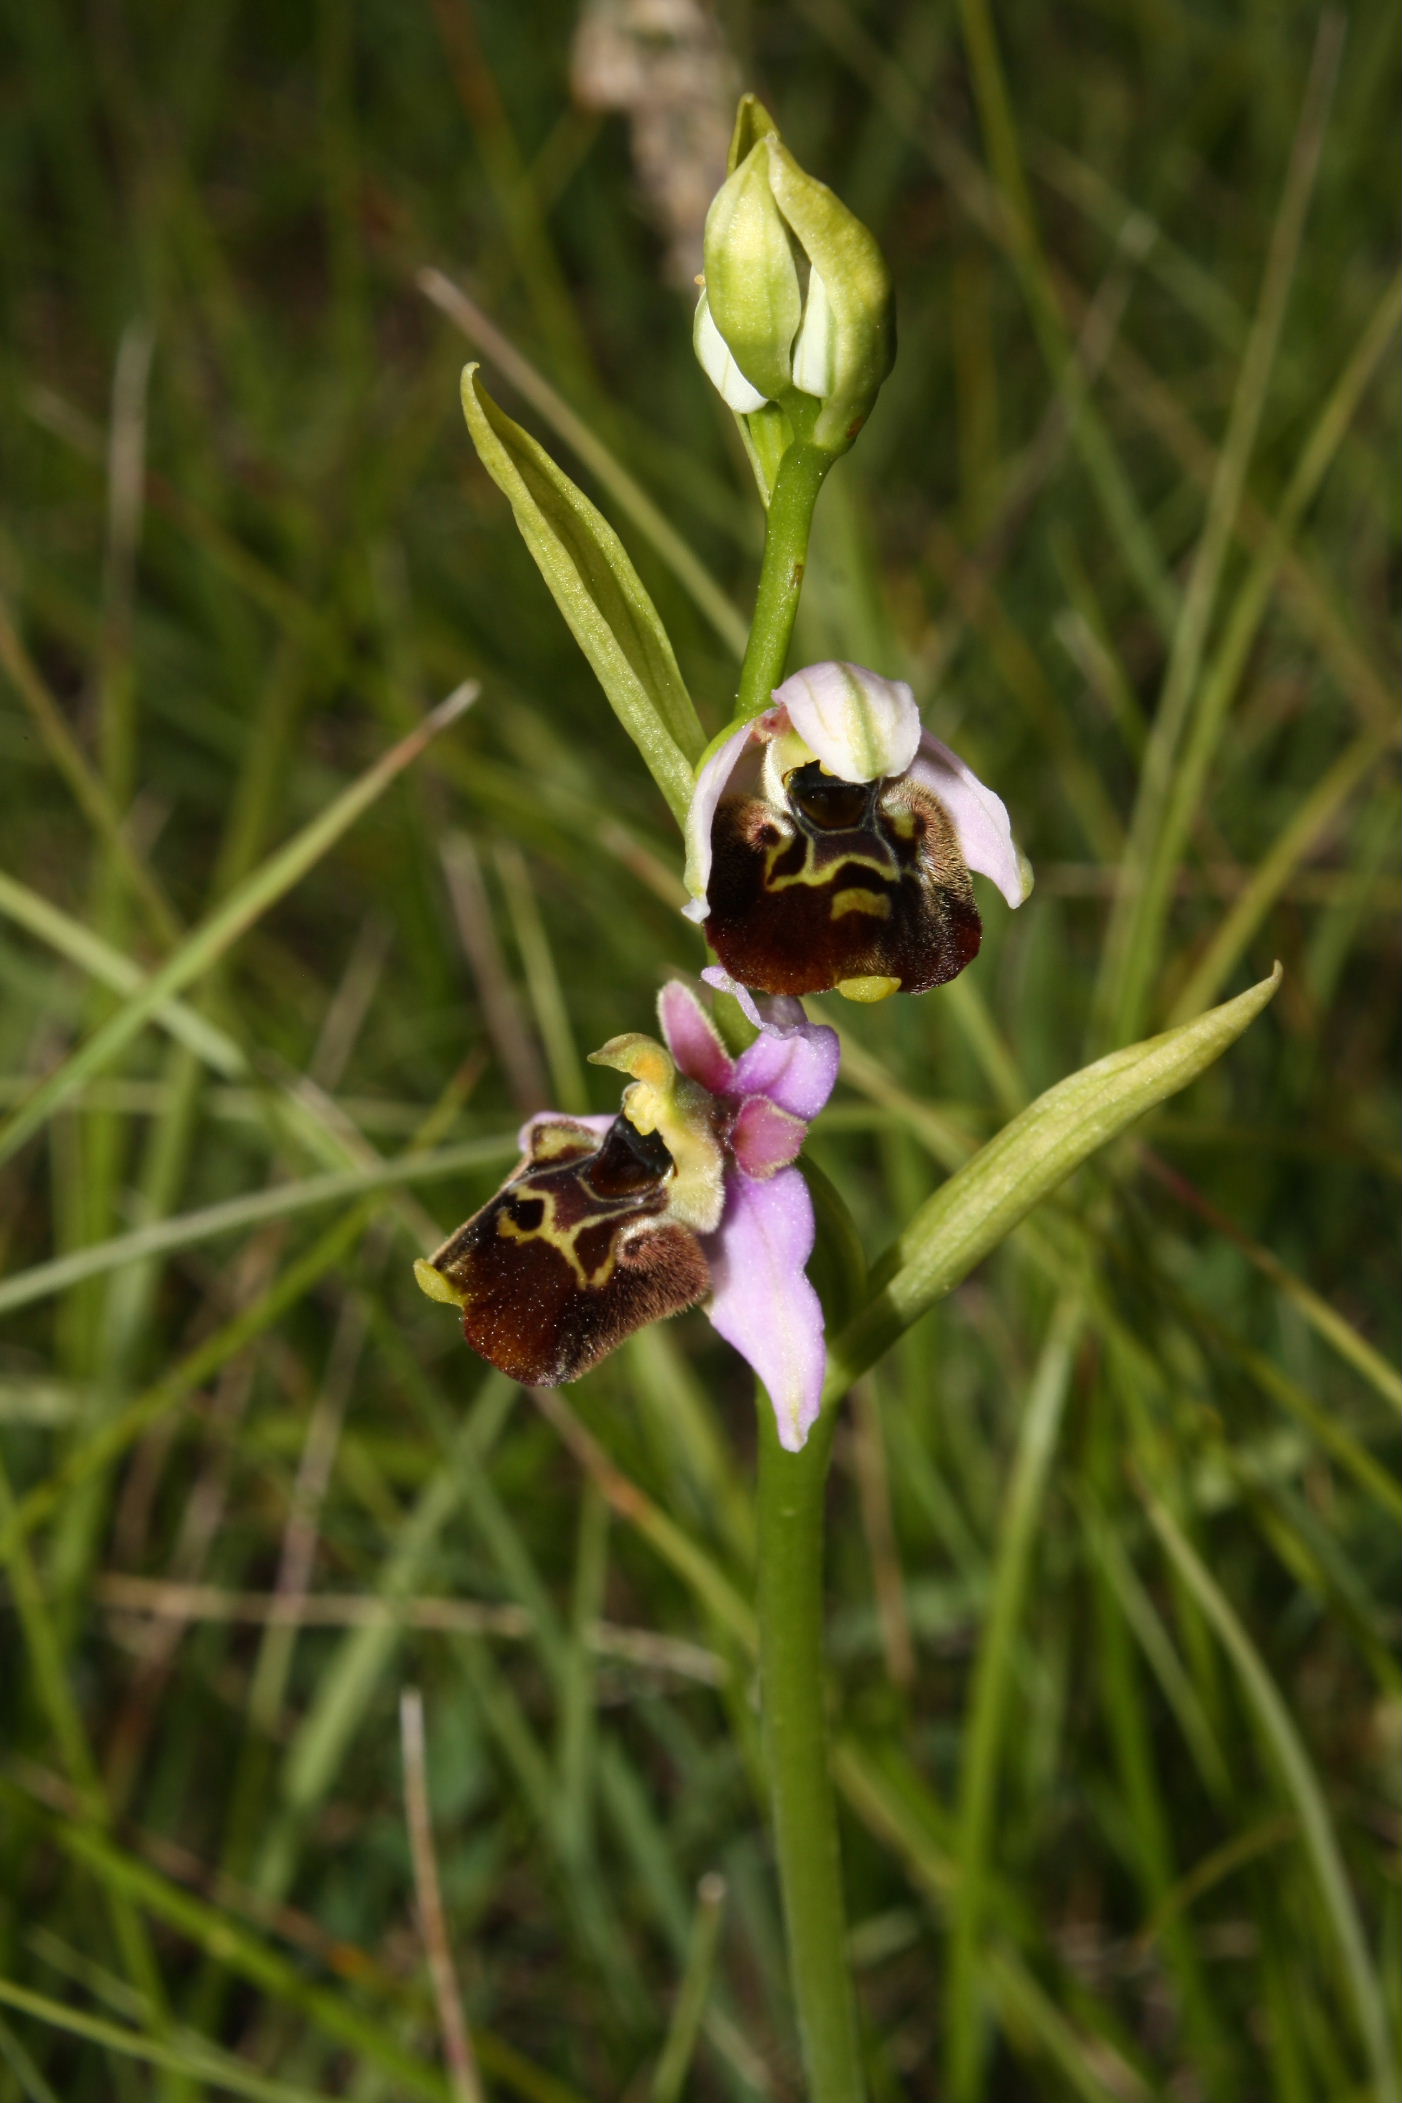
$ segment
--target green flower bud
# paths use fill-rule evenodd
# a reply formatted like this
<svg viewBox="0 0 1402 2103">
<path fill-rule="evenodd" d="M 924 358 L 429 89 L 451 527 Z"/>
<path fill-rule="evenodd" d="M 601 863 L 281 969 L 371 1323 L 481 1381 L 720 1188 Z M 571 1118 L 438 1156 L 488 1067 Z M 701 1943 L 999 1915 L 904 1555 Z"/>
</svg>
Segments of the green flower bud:
<svg viewBox="0 0 1402 2103">
<path fill-rule="evenodd" d="M 740 97 L 728 155 L 727 172 L 732 175 L 755 145 L 763 138 L 779 135 L 779 127 L 772 115 L 753 93 L 748 92 Z"/>
<path fill-rule="evenodd" d="M 767 400 L 779 399 L 790 387 L 792 348 L 802 318 L 803 300 L 793 242 L 772 191 L 769 170 L 771 140 L 760 139 L 713 199 L 704 228 L 705 294 L 712 319 L 744 378 Z"/>
<path fill-rule="evenodd" d="M 751 438 L 753 420 L 769 403 L 784 413 L 783 443 L 794 430 L 809 443 L 833 455 L 846 450 L 865 420 L 895 355 L 890 277 L 874 237 L 829 189 L 798 166 L 763 107 L 748 96 L 741 103 L 731 150 L 731 173 L 712 203 L 705 230 L 705 281 L 694 332 L 698 358 Z M 772 478 L 769 461 L 755 458 L 762 489 Z"/>
</svg>

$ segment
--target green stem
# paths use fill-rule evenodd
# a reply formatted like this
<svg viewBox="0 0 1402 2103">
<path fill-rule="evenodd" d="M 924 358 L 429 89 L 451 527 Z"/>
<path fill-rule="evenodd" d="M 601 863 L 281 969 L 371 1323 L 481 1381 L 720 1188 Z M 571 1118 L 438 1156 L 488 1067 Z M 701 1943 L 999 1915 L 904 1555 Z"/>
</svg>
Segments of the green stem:
<svg viewBox="0 0 1402 2103">
<path fill-rule="evenodd" d="M 813 511 L 820 489 L 835 456 L 795 440 L 780 462 L 767 515 L 765 545 L 754 618 L 740 675 L 737 715 L 742 721 L 770 707 L 771 692 L 782 680 L 802 587 Z"/>
<path fill-rule="evenodd" d="M 862 2103 L 864 2095 L 854 1999 L 845 1953 L 846 1931 L 835 1806 L 828 1766 L 828 1738 L 825 1714 L 822 1627 L 824 1503 L 836 1412 L 824 1412 L 798 1455 L 782 1449 L 768 1400 L 761 1392 L 758 1483 L 758 1591 L 762 1709 L 773 1827 L 780 1874 L 792 1981 L 810 2103 Z"/>
</svg>

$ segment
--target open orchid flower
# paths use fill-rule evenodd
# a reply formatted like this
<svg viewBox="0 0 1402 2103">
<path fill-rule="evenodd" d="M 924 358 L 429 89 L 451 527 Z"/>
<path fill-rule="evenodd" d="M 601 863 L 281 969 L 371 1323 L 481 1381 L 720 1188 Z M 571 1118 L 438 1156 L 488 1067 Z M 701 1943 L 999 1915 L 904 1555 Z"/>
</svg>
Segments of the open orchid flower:
<svg viewBox="0 0 1402 2103">
<path fill-rule="evenodd" d="M 687 823 L 687 916 L 702 923 L 723 968 L 737 982 L 772 994 L 793 995 L 835 989 L 853 999 L 874 1002 L 896 991 L 920 993 L 954 978 L 977 953 L 982 933 L 969 872 L 987 875 L 1015 908 L 1031 890 L 1031 870 L 1013 842 L 1007 809 L 949 748 L 923 728 L 911 688 L 849 663 L 825 662 L 795 673 L 773 691 L 773 708 L 719 740 L 699 766 Z"/>
<path fill-rule="evenodd" d="M 612 1038 L 592 1059 L 630 1076 L 618 1116 L 578 1118 L 543 1112 L 522 1129 L 523 1160 L 495 1196 L 414 1270 L 428 1296 L 460 1306 L 467 1343 L 508 1375 L 529 1385 L 552 1386 L 577 1378 L 642 1325 L 711 1297 L 706 1311 L 718 1331 L 749 1362 L 770 1395 L 783 1445 L 797 1451 L 818 1413 L 826 1361 L 822 1308 L 804 1269 L 816 1236 L 812 1200 L 795 1162 L 810 1120 L 822 1109 L 835 1083 L 839 1052 L 835 1031 L 807 1023 L 797 1001 L 767 1002 L 756 1042 L 732 1059 L 695 994 L 672 980 L 659 997 L 664 1045 L 637 1033 Z"/>
</svg>

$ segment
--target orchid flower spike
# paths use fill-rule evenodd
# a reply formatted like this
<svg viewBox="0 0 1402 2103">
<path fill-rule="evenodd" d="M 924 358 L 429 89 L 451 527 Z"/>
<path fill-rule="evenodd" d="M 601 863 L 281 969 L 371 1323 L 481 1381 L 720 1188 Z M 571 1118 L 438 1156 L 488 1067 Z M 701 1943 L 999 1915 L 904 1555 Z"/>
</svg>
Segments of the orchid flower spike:
<svg viewBox="0 0 1402 2103">
<path fill-rule="evenodd" d="M 810 1121 L 823 1108 L 835 1084 L 839 1053 L 835 1031 L 807 1023 L 797 1001 L 766 1002 L 756 1042 L 732 1059 L 698 998 L 679 980 L 664 987 L 658 1007 L 665 1046 L 639 1033 L 615 1037 L 592 1058 L 630 1076 L 617 1116 L 575 1118 L 548 1111 L 530 1120 L 521 1133 L 523 1159 L 496 1195 L 414 1270 L 428 1296 L 460 1306 L 466 1342 L 498 1368 L 526 1385 L 552 1386 L 578 1378 L 642 1325 L 710 1298 L 705 1311 L 718 1331 L 750 1364 L 771 1398 L 782 1444 L 799 1451 L 819 1410 L 826 1363 L 823 1310 L 805 1269 L 816 1236 L 812 1197 L 795 1163 Z"/>
<path fill-rule="evenodd" d="M 990 877 L 1012 908 L 1024 902 L 1032 886 L 1031 868 L 1015 846 L 1005 805 L 948 747 L 923 728 L 911 687 L 852 664 L 826 661 L 795 673 L 773 691 L 771 709 L 719 738 L 701 761 L 686 826 L 688 917 L 701 922 L 721 964 L 735 982 L 788 997 L 833 989 L 857 1001 L 877 1001 L 896 991 L 920 993 L 954 978 L 978 951 L 982 935 L 970 871 Z"/>
</svg>

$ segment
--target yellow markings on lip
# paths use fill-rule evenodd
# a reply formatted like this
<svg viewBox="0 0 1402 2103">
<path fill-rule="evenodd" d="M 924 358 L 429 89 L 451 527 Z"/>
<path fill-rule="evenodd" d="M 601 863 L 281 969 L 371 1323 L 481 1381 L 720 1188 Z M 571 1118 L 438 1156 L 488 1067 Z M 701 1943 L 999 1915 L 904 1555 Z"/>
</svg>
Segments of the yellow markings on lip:
<svg viewBox="0 0 1402 2103">
<path fill-rule="evenodd" d="M 560 1124 L 539 1129 L 533 1133 L 530 1151 L 531 1166 L 540 1166 L 577 1156 L 582 1157 L 596 1150 L 598 1142 L 596 1136 L 586 1130 L 570 1129 L 563 1119 Z"/>
<path fill-rule="evenodd" d="M 900 990 L 900 978 L 874 975 L 844 979 L 838 982 L 835 989 L 843 998 L 863 1004 L 875 1004 Z"/>
<path fill-rule="evenodd" d="M 842 853 L 841 860 L 824 870 L 817 866 L 814 841 L 805 837 L 805 856 L 802 868 L 786 874 L 775 874 L 777 862 L 791 845 L 794 834 L 790 834 L 765 851 L 764 889 L 773 894 L 799 884 L 821 889 L 831 884 L 836 867 L 869 869 L 883 883 L 890 883 L 896 875 L 891 859 L 847 850 Z"/>
<path fill-rule="evenodd" d="M 532 1190 L 529 1194 L 544 1205 L 544 1215 L 539 1225 L 529 1228 L 522 1227 L 511 1214 L 509 1207 L 503 1207 L 497 1218 L 496 1231 L 500 1237 L 524 1243 L 541 1239 L 557 1250 L 572 1269 L 581 1288 L 598 1289 L 608 1283 L 616 1266 L 619 1239 L 628 1219 L 621 1219 L 610 1243 L 608 1253 L 599 1270 L 591 1274 L 586 1269 L 576 1247 L 579 1236 L 590 1227 L 609 1217 L 607 1212 L 588 1214 L 569 1229 L 562 1229 L 556 1224 L 554 1195 L 552 1191 Z"/>
<path fill-rule="evenodd" d="M 544 1209 L 541 1224 L 529 1228 L 521 1226 L 513 1216 L 509 1204 L 502 1204 L 495 1217 L 496 1236 L 523 1244 L 542 1240 L 555 1249 L 569 1266 L 580 1289 L 597 1290 L 608 1284 L 616 1268 L 620 1246 L 632 1221 L 626 1216 L 620 1219 L 602 1264 L 593 1274 L 587 1271 L 576 1245 L 582 1232 L 608 1218 L 607 1211 L 588 1214 L 566 1230 L 556 1224 L 554 1195 L 549 1191 L 531 1190 L 528 1195 L 542 1203 Z M 429 1258 L 418 1258 L 414 1265 L 414 1276 L 420 1288 L 430 1299 L 469 1310 L 471 1295 L 459 1289 Z"/>
<path fill-rule="evenodd" d="M 850 887 L 838 892 L 833 899 L 831 906 L 831 918 L 837 919 L 848 913 L 861 912 L 877 918 L 890 918 L 891 902 L 889 896 L 859 887 Z"/>
</svg>

